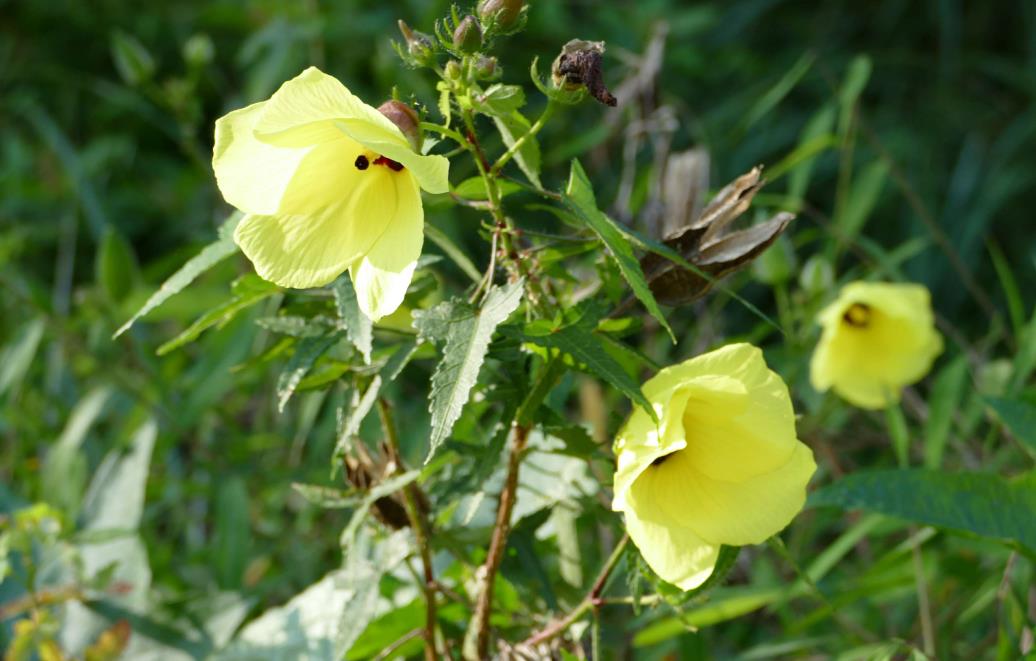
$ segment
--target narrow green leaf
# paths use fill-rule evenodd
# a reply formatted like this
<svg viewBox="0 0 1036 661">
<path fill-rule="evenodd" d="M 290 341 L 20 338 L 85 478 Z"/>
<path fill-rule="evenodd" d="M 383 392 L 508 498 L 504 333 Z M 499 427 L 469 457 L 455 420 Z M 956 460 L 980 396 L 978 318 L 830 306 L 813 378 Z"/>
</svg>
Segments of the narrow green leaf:
<svg viewBox="0 0 1036 661">
<path fill-rule="evenodd" d="M 246 565 L 248 561 L 251 541 L 251 523 L 248 494 L 244 480 L 239 476 L 231 476 L 219 481 L 216 487 L 213 535 L 210 548 L 211 565 L 219 586 L 224 589 L 240 589 Z"/>
<path fill-rule="evenodd" d="M 844 81 L 839 93 L 839 100 L 841 107 L 839 123 L 839 135 L 844 137 L 849 128 L 851 115 L 860 96 L 868 83 L 872 69 L 871 59 L 865 55 L 855 56 L 850 64 Z"/>
<path fill-rule="evenodd" d="M 454 188 L 454 193 L 458 196 L 470 200 L 485 200 L 489 198 L 485 186 L 484 180 L 479 176 L 475 176 L 464 180 Z M 501 198 L 516 192 L 523 190 L 522 186 L 512 181 L 506 180 L 501 180 L 497 184 Z M 426 223 L 426 233 L 433 241 L 435 240 L 428 232 L 429 225 Z"/>
<path fill-rule="evenodd" d="M 76 520 L 86 484 L 88 466 L 86 457 L 80 449 L 89 431 L 103 411 L 112 394 L 111 388 L 99 386 L 81 398 L 72 411 L 59 439 L 49 450 L 44 461 L 41 476 L 45 501 L 60 509 L 72 521 Z"/>
<path fill-rule="evenodd" d="M 940 467 L 952 424 L 954 415 L 959 409 L 968 375 L 968 363 L 962 355 L 941 370 L 935 379 L 929 399 L 929 414 L 924 426 L 924 453 L 925 467 L 935 469 Z"/>
<path fill-rule="evenodd" d="M 1019 399 L 988 397 L 986 402 L 994 412 L 1001 424 L 1020 442 L 1026 445 L 1031 451 L 1036 452 L 1036 405 Z"/>
<path fill-rule="evenodd" d="M 30 321 L 21 327 L 11 342 L 6 345 L 0 355 L 0 395 L 10 391 L 15 391 L 33 364 L 35 356 L 43 337 L 46 327 L 44 318 L 38 318 Z"/>
<path fill-rule="evenodd" d="M 307 337 L 300 340 L 296 345 L 294 353 L 279 376 L 276 388 L 278 400 L 278 411 L 281 413 L 303 378 L 310 370 L 318 359 L 337 341 L 337 337 L 333 334 L 317 337 Z"/>
<path fill-rule="evenodd" d="M 810 161 L 826 151 L 839 145 L 836 136 L 826 132 L 815 136 L 801 143 L 791 152 L 766 171 L 768 181 L 775 181 L 789 172 Z"/>
<path fill-rule="evenodd" d="M 436 227 L 426 222 L 424 226 L 424 234 L 437 246 L 476 284 L 481 281 L 482 276 L 471 260 L 446 234 Z M 457 190 L 458 196 L 467 197 L 459 192 L 466 181 Z M 481 185 L 481 178 L 474 178 Z M 484 187 L 481 193 L 485 194 Z"/>
<path fill-rule="evenodd" d="M 526 325 L 522 338 L 536 345 L 549 349 L 557 350 L 570 357 L 577 367 L 603 379 L 624 394 L 634 403 L 642 407 L 651 418 L 657 422 L 657 417 L 652 406 L 643 394 L 639 385 L 605 349 L 600 338 L 594 332 L 596 325 L 596 317 L 587 311 L 575 322 L 566 326 L 557 327 L 545 321 L 538 321 Z"/>
<path fill-rule="evenodd" d="M 530 137 L 524 141 L 514 158 L 519 167 L 533 185 L 538 189 L 543 188 L 539 176 L 541 162 L 541 157 L 539 144 L 535 137 Z M 530 131 L 532 125 L 521 113 L 516 110 L 505 116 L 493 116 L 493 120 L 505 145 L 510 149 L 520 138 Z"/>
<path fill-rule="evenodd" d="M 111 37 L 111 49 L 114 62 L 119 73 L 123 80 L 130 85 L 138 85 L 149 80 L 153 76 L 156 66 L 152 56 L 140 41 L 131 35 L 117 30 Z"/>
<path fill-rule="evenodd" d="M 834 221 L 839 230 L 838 241 L 844 244 L 850 244 L 862 230 L 868 218 L 874 209 L 879 199 L 888 175 L 888 164 L 884 161 L 876 160 L 871 163 L 855 178 L 846 203 Z"/>
<path fill-rule="evenodd" d="M 414 324 L 422 335 L 445 341 L 442 361 L 438 364 L 432 377 L 430 398 L 431 430 L 426 464 L 430 460 L 441 444 L 448 438 L 453 426 L 469 398 L 471 390 L 475 384 L 496 327 L 516 310 L 521 300 L 524 282 L 520 280 L 501 287 L 492 286 L 481 309 L 476 310 L 465 302 L 457 299 L 445 302 L 415 317 Z"/>
<path fill-rule="evenodd" d="M 946 473 L 926 469 L 861 471 L 811 494 L 808 502 L 811 507 L 834 506 L 844 509 L 862 509 L 938 527 L 1019 543 L 1031 552 L 1036 552 L 1036 473 L 1010 481 L 998 475 L 986 473 Z"/>
<path fill-rule="evenodd" d="M 197 339 L 204 331 L 213 326 L 227 323 L 243 310 L 281 290 L 277 286 L 267 282 L 252 274 L 237 279 L 234 284 L 232 297 L 227 301 L 202 315 L 185 330 L 176 337 L 160 346 L 156 353 L 161 356 Z"/>
<path fill-rule="evenodd" d="M 178 271 L 168 278 L 134 315 L 115 332 L 113 339 L 118 337 L 127 330 L 139 319 L 191 284 L 196 278 L 216 264 L 237 251 L 237 247 L 232 238 L 233 229 L 241 218 L 240 212 L 235 212 L 220 228 L 220 238 L 207 246 L 197 255 L 184 264 Z"/>
<path fill-rule="evenodd" d="M 353 440 L 358 434 L 363 421 L 373 408 L 379 394 L 382 381 L 381 376 L 375 376 L 371 381 L 362 397 L 354 389 L 352 407 L 347 417 L 343 416 L 339 437 L 332 455 L 333 459 L 333 473 L 337 469 L 338 463 L 337 459 L 347 452 Z"/>
<path fill-rule="evenodd" d="M 357 297 L 350 276 L 346 273 L 339 277 L 332 286 L 339 315 L 349 340 L 363 356 L 365 364 L 370 364 L 372 347 L 372 322 L 363 314 L 358 305 Z"/>
<path fill-rule="evenodd" d="M 741 127 L 741 132 L 745 131 L 762 118 L 781 102 L 809 70 L 817 56 L 811 52 L 806 52 L 793 65 L 769 90 L 759 98 L 746 115 Z"/>
<path fill-rule="evenodd" d="M 105 233 L 98 250 L 95 261 L 95 276 L 96 280 L 109 300 L 115 303 L 121 302 L 133 288 L 139 279 L 139 268 L 136 257 L 130 244 L 119 232 L 109 227 Z"/>
<path fill-rule="evenodd" d="M 566 192 L 565 205 L 588 225 L 600 238 L 608 248 L 636 297 L 642 302 L 647 310 L 666 329 L 675 344 L 675 336 L 648 285 L 644 274 L 624 233 L 612 219 L 598 209 L 593 190 L 585 172 L 578 160 L 573 159 Z"/>
<path fill-rule="evenodd" d="M 834 104 L 824 104 L 807 123 L 801 132 L 798 143 L 800 146 L 808 143 L 824 135 L 829 135 L 833 129 L 836 116 Z M 796 203 L 800 203 L 808 188 L 814 167 L 814 160 L 808 158 L 788 173 L 788 197 Z"/>
</svg>

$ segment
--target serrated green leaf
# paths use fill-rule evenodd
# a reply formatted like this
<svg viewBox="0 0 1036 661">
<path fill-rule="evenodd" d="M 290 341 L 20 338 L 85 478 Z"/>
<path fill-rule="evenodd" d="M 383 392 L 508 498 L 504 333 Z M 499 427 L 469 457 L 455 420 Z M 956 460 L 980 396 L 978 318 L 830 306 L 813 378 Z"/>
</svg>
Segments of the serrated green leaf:
<svg viewBox="0 0 1036 661">
<path fill-rule="evenodd" d="M 309 371 L 317 360 L 338 340 L 334 334 L 317 337 L 307 337 L 300 340 L 296 345 L 294 353 L 279 376 L 276 388 L 278 400 L 278 412 L 282 411 L 303 378 Z"/>
<path fill-rule="evenodd" d="M 531 136 L 525 140 L 515 155 L 514 159 L 522 171 L 533 185 L 538 189 L 543 188 L 540 179 L 541 154 L 539 144 L 535 137 Z M 531 124 L 521 113 L 516 110 L 507 115 L 501 116 L 493 116 L 493 120 L 505 145 L 510 149 L 523 136 L 531 130 Z"/>
<path fill-rule="evenodd" d="M 1003 424 L 1018 441 L 1026 445 L 1031 451 L 1036 452 L 1036 405 L 1019 399 L 988 397 L 986 402 L 994 412 L 999 421 Z"/>
<path fill-rule="evenodd" d="M 573 159 L 566 192 L 565 205 L 591 228 L 600 238 L 610 251 L 618 266 L 620 271 L 635 295 L 644 305 L 647 310 L 661 325 L 675 342 L 675 336 L 648 285 L 644 274 L 623 231 L 619 229 L 614 221 L 598 209 L 593 190 L 585 172 L 578 160 Z"/>
<path fill-rule="evenodd" d="M 524 106 L 526 101 L 524 91 L 520 86 L 496 83 L 481 93 L 474 96 L 474 101 L 478 111 L 491 116 L 505 118 Z"/>
<path fill-rule="evenodd" d="M 1013 481 L 991 473 L 947 473 L 925 469 L 868 471 L 853 474 L 812 494 L 807 502 L 811 506 L 835 506 L 844 509 L 862 509 L 938 527 L 1019 543 L 1031 552 L 1036 551 L 1036 475 L 1032 474 Z"/>
<path fill-rule="evenodd" d="M 347 337 L 363 357 L 365 364 L 370 364 L 372 347 L 372 322 L 359 308 L 355 291 L 349 275 L 346 273 L 339 277 L 332 285 L 338 312 L 346 331 Z"/>
<path fill-rule="evenodd" d="M 310 338 L 325 335 L 336 326 L 335 321 L 325 316 L 306 317 L 289 315 L 265 317 L 256 320 L 256 324 L 273 332 L 297 338 Z"/>
<path fill-rule="evenodd" d="M 426 464 L 450 433 L 469 397 L 477 378 L 496 327 L 516 310 L 521 300 L 524 282 L 520 280 L 501 287 L 492 286 L 482 307 L 477 309 L 458 299 L 445 302 L 422 314 L 415 316 L 414 324 L 422 337 L 435 339 L 445 343 L 442 361 L 438 364 L 432 377 L 430 398 L 431 428 Z"/>
<path fill-rule="evenodd" d="M 549 349 L 558 350 L 572 359 L 576 367 L 601 378 L 624 394 L 635 404 L 641 406 L 656 423 L 657 417 L 651 405 L 642 392 L 639 385 L 605 349 L 600 338 L 595 334 L 596 322 L 595 315 L 585 312 L 576 322 L 563 326 L 556 326 L 543 320 L 526 324 L 522 337 L 530 343 Z"/>
<path fill-rule="evenodd" d="M 192 283 L 200 275 L 227 257 L 235 253 L 238 249 L 232 238 L 233 229 L 243 216 L 240 212 L 236 212 L 220 227 L 220 238 L 207 246 L 197 255 L 184 264 L 179 270 L 167 279 L 136 313 L 115 332 L 112 338 L 116 338 L 126 331 L 138 320 Z"/>
<path fill-rule="evenodd" d="M 184 331 L 176 337 L 160 346 L 156 353 L 161 356 L 197 339 L 204 331 L 213 326 L 227 323 L 243 310 L 281 290 L 277 286 L 263 280 L 253 274 L 249 274 L 238 279 L 232 286 L 233 294 L 229 300 L 202 315 Z"/>
</svg>

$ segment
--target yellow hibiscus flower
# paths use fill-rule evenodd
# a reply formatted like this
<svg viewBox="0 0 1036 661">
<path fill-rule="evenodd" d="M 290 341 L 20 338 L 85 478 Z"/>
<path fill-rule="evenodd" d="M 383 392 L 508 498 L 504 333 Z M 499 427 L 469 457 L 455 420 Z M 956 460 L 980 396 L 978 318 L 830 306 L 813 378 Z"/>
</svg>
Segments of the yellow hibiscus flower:
<svg viewBox="0 0 1036 661">
<path fill-rule="evenodd" d="M 784 528 L 804 506 L 807 484 L 816 468 L 811 450 L 796 438 L 794 413 L 786 384 L 766 366 L 760 349 L 744 343 L 730 345 L 664 369 L 644 384 L 643 391 L 660 419 L 657 426 L 641 408 L 636 409 L 616 440 L 617 469 L 614 480 L 613 510 L 624 512 L 628 533 L 650 567 L 665 580 L 687 591 L 699 586 L 713 573 L 721 545 L 736 546 L 761 543 Z"/>
<path fill-rule="evenodd" d="M 218 186 L 227 202 L 246 213 L 233 236 L 260 276 L 283 287 L 302 288 L 324 286 L 349 269 L 362 311 L 374 321 L 390 313 L 400 305 L 411 280 L 423 243 L 423 212 L 420 189 L 433 193 L 448 192 L 448 162 L 445 157 L 420 155 L 398 126 L 376 109 L 362 102 L 337 80 L 312 67 L 281 86 L 270 99 L 227 114 L 216 122 L 213 164 Z"/>
<path fill-rule="evenodd" d="M 853 282 L 844 287 L 836 300 L 820 312 L 816 320 L 824 329 L 811 361 L 811 383 L 820 392 L 830 388 L 852 404 L 865 409 L 880 409 L 898 401 L 902 388 L 924 377 L 943 348 L 942 336 L 935 330 L 929 291 L 921 285 L 862 282 Z"/>
</svg>

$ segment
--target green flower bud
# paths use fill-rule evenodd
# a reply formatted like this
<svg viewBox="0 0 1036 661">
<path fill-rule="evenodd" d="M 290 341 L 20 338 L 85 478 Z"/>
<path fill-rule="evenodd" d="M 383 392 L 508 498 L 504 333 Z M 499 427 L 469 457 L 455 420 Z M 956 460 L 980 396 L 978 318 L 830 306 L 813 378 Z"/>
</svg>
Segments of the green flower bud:
<svg viewBox="0 0 1036 661">
<path fill-rule="evenodd" d="M 415 150 L 420 153 L 422 134 L 419 124 L 420 120 L 415 110 L 409 106 L 397 100 L 389 100 L 377 108 L 379 112 L 393 122 L 407 138 Z"/>
<path fill-rule="evenodd" d="M 410 63 L 419 66 L 425 66 L 431 64 L 434 60 L 435 47 L 431 36 L 412 29 L 402 20 L 398 20 L 398 24 L 400 31 L 404 38 L 406 45 L 406 53 L 409 57 Z"/>
<path fill-rule="evenodd" d="M 500 75 L 500 70 L 496 57 L 480 56 L 475 61 L 473 67 L 474 73 L 479 79 L 486 80 L 494 79 Z"/>
<path fill-rule="evenodd" d="M 497 32 L 506 33 L 513 28 L 519 27 L 521 14 L 525 4 L 524 0 L 480 0 L 477 11 L 478 15 L 484 26 L 493 26 Z"/>
<path fill-rule="evenodd" d="M 184 43 L 182 50 L 183 57 L 187 64 L 192 67 L 199 68 L 204 66 L 211 62 L 214 56 L 214 46 L 212 40 L 207 34 L 200 33 L 192 36 Z"/>
<path fill-rule="evenodd" d="M 482 47 L 482 31 L 478 22 L 474 17 L 469 15 L 464 18 L 457 26 L 453 34 L 453 46 L 460 51 L 466 53 L 475 53 Z"/>
<path fill-rule="evenodd" d="M 445 67 L 445 75 L 448 80 L 456 81 L 461 79 L 463 73 L 459 62 L 455 60 L 450 60 Z"/>
</svg>

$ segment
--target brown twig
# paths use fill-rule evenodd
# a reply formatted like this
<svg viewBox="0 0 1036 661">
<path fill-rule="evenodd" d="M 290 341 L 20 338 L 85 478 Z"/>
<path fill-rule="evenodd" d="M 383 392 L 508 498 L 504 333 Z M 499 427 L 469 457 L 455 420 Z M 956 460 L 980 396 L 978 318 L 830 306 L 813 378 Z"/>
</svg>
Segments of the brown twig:
<svg viewBox="0 0 1036 661">
<path fill-rule="evenodd" d="M 629 539 L 628 535 L 624 535 L 615 548 L 598 575 L 586 597 L 568 614 L 550 624 L 521 643 L 517 647 L 521 649 L 532 649 L 560 635 L 570 626 L 581 618 L 587 611 L 599 608 L 604 602 L 600 598 L 609 577 L 616 566 Z"/>
<path fill-rule="evenodd" d="M 516 424 L 513 428 L 511 448 L 508 463 L 507 476 L 499 497 L 497 515 L 486 559 L 477 572 L 478 587 L 476 604 L 471 627 L 465 637 L 463 653 L 466 659 L 484 659 L 487 655 L 489 643 L 489 620 L 491 611 L 495 578 L 506 546 L 514 504 L 516 499 L 521 458 L 527 443 L 529 427 Z"/>
<path fill-rule="evenodd" d="M 414 533 L 423 568 L 423 579 L 422 590 L 426 605 L 426 615 L 423 636 L 425 640 L 425 661 L 434 661 L 438 658 L 436 648 L 436 631 L 437 627 L 436 604 L 436 585 L 430 551 L 428 526 L 418 504 L 421 500 L 416 485 L 412 483 L 403 488 L 404 503 L 410 525 Z M 400 446 L 397 432 L 391 416 L 391 411 L 388 404 L 384 398 L 378 398 L 377 403 L 378 411 L 386 441 L 395 456 L 396 461 L 400 461 Z"/>
</svg>

